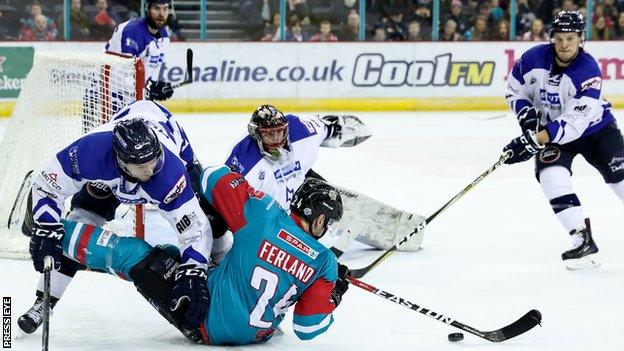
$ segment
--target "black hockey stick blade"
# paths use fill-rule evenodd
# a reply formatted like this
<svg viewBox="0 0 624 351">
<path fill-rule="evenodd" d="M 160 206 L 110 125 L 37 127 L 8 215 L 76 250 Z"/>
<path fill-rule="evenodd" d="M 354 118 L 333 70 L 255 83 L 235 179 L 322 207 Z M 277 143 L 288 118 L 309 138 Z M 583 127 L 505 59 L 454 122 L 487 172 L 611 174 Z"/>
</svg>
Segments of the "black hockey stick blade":
<svg viewBox="0 0 624 351">
<path fill-rule="evenodd" d="M 501 342 L 522 334 L 530 330 L 541 322 L 541 313 L 535 309 L 530 311 L 518 320 L 509 325 L 497 330 L 491 331 L 482 331 L 473 327 L 458 321 L 448 316 L 419 305 L 406 299 L 363 282 L 351 276 L 346 276 L 349 283 L 389 301 L 425 315 L 438 321 L 462 330 L 469 333 L 492 342 Z"/>
<path fill-rule="evenodd" d="M 188 48 L 186 53 L 186 57 L 187 71 L 186 78 L 183 82 L 176 84 L 172 86 L 173 89 L 193 83 L 193 53 L 192 49 Z"/>
<path fill-rule="evenodd" d="M 522 334 L 532 329 L 537 325 L 541 325 L 542 315 L 538 310 L 534 309 L 527 313 L 519 319 L 511 324 L 500 329 L 494 331 L 484 332 L 484 338 L 494 342 L 501 342 L 512 338 Z"/>
</svg>

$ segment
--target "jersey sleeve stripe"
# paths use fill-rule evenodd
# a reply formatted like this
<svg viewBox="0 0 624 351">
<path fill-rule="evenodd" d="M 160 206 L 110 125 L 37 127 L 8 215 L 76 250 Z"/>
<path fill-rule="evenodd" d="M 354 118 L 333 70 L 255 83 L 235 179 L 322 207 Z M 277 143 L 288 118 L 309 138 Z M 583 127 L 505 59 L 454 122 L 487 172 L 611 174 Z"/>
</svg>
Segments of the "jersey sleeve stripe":
<svg viewBox="0 0 624 351">
<path fill-rule="evenodd" d="M 293 321 L 293 329 L 298 337 L 303 340 L 311 339 L 321 334 L 327 330 L 334 320 L 333 316 L 330 314 L 324 317 L 319 323 L 312 325 L 302 325 L 298 324 L 297 316 L 296 315 Z"/>
<path fill-rule="evenodd" d="M 87 250 L 87 246 L 95 230 L 95 227 L 91 225 L 85 225 L 84 231 L 81 234 L 76 248 L 76 252 L 75 257 L 77 261 L 84 264 Z"/>
<path fill-rule="evenodd" d="M 76 245 L 82 229 L 83 225 L 82 223 L 70 221 L 63 221 L 64 226 L 66 230 L 66 234 L 71 231 L 71 235 L 69 243 L 65 251 L 70 257 L 75 258 L 76 256 Z"/>
</svg>

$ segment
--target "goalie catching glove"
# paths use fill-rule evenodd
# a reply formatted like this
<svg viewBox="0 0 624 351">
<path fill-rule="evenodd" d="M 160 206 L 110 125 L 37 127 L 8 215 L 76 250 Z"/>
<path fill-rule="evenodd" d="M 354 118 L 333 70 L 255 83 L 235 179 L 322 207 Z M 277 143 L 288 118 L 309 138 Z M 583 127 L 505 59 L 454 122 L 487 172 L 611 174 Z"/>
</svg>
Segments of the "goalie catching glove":
<svg viewBox="0 0 624 351">
<path fill-rule="evenodd" d="M 321 143 L 321 146 L 334 148 L 339 147 L 351 147 L 360 144 L 372 135 L 369 129 L 358 117 L 351 115 L 344 115 L 340 116 L 330 115 L 321 117 L 321 120 L 329 129 L 328 137 Z"/>
</svg>

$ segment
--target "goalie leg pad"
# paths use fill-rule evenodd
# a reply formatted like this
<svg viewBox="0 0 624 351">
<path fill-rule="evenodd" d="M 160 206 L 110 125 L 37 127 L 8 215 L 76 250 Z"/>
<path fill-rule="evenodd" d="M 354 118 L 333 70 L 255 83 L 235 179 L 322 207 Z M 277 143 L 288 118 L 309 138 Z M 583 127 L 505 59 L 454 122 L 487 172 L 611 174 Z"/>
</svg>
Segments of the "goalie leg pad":
<svg viewBox="0 0 624 351">
<path fill-rule="evenodd" d="M 424 216 L 399 210 L 362 194 L 340 187 L 336 187 L 340 192 L 343 203 L 344 212 L 342 221 L 348 230 L 354 230 L 357 235 L 356 240 L 379 249 L 387 250 L 396 244 L 404 237 L 413 231 L 419 224 L 425 220 Z M 422 230 L 410 238 L 410 240 L 398 249 L 402 251 L 415 251 L 420 247 L 423 237 L 424 231 Z"/>
<path fill-rule="evenodd" d="M 421 222 L 425 220 L 425 217 L 405 212 L 400 213 L 393 213 L 385 217 L 386 221 L 375 222 L 359 235 L 355 240 L 377 248 L 385 250 L 389 249 L 414 230 Z M 406 243 L 399 247 L 398 251 L 415 251 L 419 249 L 423 239 L 423 230 L 420 231 L 411 237 Z"/>
</svg>

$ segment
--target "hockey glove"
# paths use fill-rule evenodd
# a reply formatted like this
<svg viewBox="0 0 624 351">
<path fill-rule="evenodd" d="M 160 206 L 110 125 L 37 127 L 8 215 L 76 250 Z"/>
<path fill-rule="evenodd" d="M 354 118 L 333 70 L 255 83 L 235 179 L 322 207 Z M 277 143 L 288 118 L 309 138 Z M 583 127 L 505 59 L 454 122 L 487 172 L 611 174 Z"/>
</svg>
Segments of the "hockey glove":
<svg viewBox="0 0 624 351">
<path fill-rule="evenodd" d="M 199 327 L 201 323 L 205 320 L 210 304 L 210 295 L 208 291 L 206 282 L 207 278 L 206 269 L 190 264 L 185 264 L 178 267 L 176 271 L 174 285 L 172 294 L 171 311 L 179 311 L 183 314 L 180 323 L 183 328 L 190 329 Z"/>
<path fill-rule="evenodd" d="M 528 131 L 516 138 L 511 141 L 502 151 L 511 155 L 505 162 L 507 164 L 512 164 L 527 161 L 541 149 L 545 147 L 539 144 L 537 140 L 536 133 L 528 129 Z"/>
<path fill-rule="evenodd" d="M 337 307 L 340 303 L 344 294 L 348 289 L 348 284 L 347 276 L 351 274 L 347 266 L 338 263 L 338 276 L 335 285 L 334 289 L 332 290 L 330 299 L 334 304 Z"/>
<path fill-rule="evenodd" d="M 150 80 L 148 88 L 148 99 L 150 100 L 161 101 L 169 99 L 173 94 L 173 89 L 171 83 L 162 81 L 155 82 Z"/>
<path fill-rule="evenodd" d="M 41 273 L 44 271 L 44 258 L 47 256 L 51 256 L 53 260 L 53 267 L 55 270 L 59 270 L 61 265 L 61 260 L 63 253 L 62 246 L 62 242 L 64 234 L 64 226 L 60 223 L 43 223 L 35 222 L 33 226 L 29 247 L 29 251 L 32 259 L 35 270 Z"/>
<path fill-rule="evenodd" d="M 541 112 L 534 107 L 530 107 L 526 106 L 517 115 L 518 122 L 524 134 L 528 129 L 537 133 L 540 126 Z"/>
<path fill-rule="evenodd" d="M 321 144 L 321 146 L 334 148 L 339 147 L 351 147 L 359 144 L 368 139 L 372 134 L 368 127 L 358 117 L 351 115 L 344 115 L 340 116 L 330 115 L 321 117 L 321 121 L 328 127 L 328 136 Z"/>
</svg>

